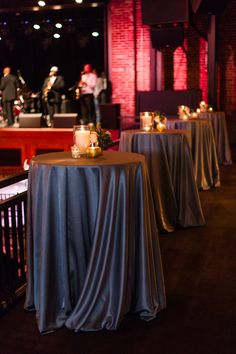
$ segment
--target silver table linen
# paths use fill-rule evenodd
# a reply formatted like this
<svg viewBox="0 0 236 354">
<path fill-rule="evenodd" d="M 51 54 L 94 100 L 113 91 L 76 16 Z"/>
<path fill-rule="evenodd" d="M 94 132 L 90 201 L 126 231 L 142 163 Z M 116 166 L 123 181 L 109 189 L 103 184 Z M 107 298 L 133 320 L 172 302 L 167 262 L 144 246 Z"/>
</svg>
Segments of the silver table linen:
<svg viewBox="0 0 236 354">
<path fill-rule="evenodd" d="M 26 310 L 35 310 L 39 331 L 43 333 L 51 332 L 63 326 L 75 331 L 92 331 L 104 329 L 115 330 L 127 312 L 137 312 L 142 319 L 149 320 L 156 318 L 157 312 L 166 307 L 165 292 L 157 228 L 151 194 L 149 177 L 143 155 L 114 152 L 104 152 L 103 156 L 93 159 L 72 159 L 70 153 L 60 152 L 36 156 L 31 162 L 29 173 L 27 238 L 27 287 L 25 305 Z"/>
<path fill-rule="evenodd" d="M 217 155 L 219 164 L 226 164 L 224 165 L 232 164 L 232 160 L 230 147 L 227 128 L 226 121 L 225 113 L 221 111 L 215 112 L 202 112 L 198 115 L 200 119 L 206 119 L 210 121 L 212 126 L 214 136 L 215 140 Z"/>
<path fill-rule="evenodd" d="M 127 151 L 139 153 L 144 155 L 146 159 L 149 173 L 158 227 L 159 231 L 172 232 L 177 225 L 183 227 L 200 226 L 205 224 L 194 176 L 193 166 L 191 152 L 187 137 L 190 133 L 185 131 L 180 132 L 175 130 L 161 133 L 154 131 L 150 133 L 143 132 L 140 130 L 131 130 L 121 132 L 120 147 L 120 151 Z"/>
<path fill-rule="evenodd" d="M 194 119 L 183 120 L 179 119 L 170 119 L 166 122 L 169 129 L 186 129 L 191 131 L 192 137 L 192 153 L 194 169 L 195 178 L 198 188 L 203 190 L 207 190 L 213 187 L 220 187 L 220 174 L 218 160 L 217 158 L 215 142 L 211 124 L 208 120 Z"/>
</svg>

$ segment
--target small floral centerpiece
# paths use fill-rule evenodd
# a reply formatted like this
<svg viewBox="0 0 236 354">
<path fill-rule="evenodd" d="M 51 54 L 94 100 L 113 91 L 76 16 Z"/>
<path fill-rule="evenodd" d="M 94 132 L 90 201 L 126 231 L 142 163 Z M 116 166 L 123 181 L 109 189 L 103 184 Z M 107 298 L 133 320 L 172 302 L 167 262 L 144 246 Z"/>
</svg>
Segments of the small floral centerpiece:
<svg viewBox="0 0 236 354">
<path fill-rule="evenodd" d="M 180 119 L 187 120 L 190 116 L 190 109 L 189 107 L 184 105 L 180 105 L 179 107 L 178 105 L 178 114 Z"/>
<path fill-rule="evenodd" d="M 112 142 L 111 133 L 107 130 L 105 130 L 99 127 L 97 127 L 91 132 L 95 132 L 97 134 L 98 146 L 100 146 L 102 150 L 103 149 L 110 143 Z"/>
<path fill-rule="evenodd" d="M 94 124 L 90 124 L 87 126 L 74 126 L 73 135 L 74 133 L 74 144 L 71 148 L 71 153 L 73 158 L 77 159 L 83 157 L 94 158 L 101 155 L 103 150 L 108 144 L 112 142 L 111 136 L 110 132 L 105 130 L 100 127 L 95 127 Z"/>
<path fill-rule="evenodd" d="M 155 111 L 154 114 L 154 121 L 155 127 L 159 132 L 163 132 L 166 128 L 166 126 L 167 118 L 165 114 L 160 112 L 161 111 Z"/>
<path fill-rule="evenodd" d="M 96 126 L 96 127 L 93 125 L 90 126 L 90 136 L 91 144 L 98 146 L 103 150 L 108 144 L 112 142 L 111 133 L 107 130 L 102 129 L 100 126 Z"/>
</svg>

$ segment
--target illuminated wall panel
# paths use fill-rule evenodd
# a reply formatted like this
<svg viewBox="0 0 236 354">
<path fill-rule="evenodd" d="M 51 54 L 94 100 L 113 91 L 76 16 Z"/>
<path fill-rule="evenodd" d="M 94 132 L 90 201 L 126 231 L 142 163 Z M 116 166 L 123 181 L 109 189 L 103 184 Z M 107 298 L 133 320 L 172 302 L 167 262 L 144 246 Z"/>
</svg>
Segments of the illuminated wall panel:
<svg viewBox="0 0 236 354">
<path fill-rule="evenodd" d="M 200 72 L 200 78 L 199 82 L 200 88 L 202 91 L 202 99 L 207 102 L 208 102 L 208 81 L 207 56 L 207 47 L 208 49 L 207 42 L 202 38 L 200 38 L 199 46 L 199 50 Z"/>
<path fill-rule="evenodd" d="M 185 40 L 184 46 L 184 50 L 182 47 L 179 47 L 175 50 L 174 55 L 174 87 L 172 87 L 176 90 L 183 90 L 187 89 L 187 64 L 186 49 L 187 45 Z"/>
</svg>

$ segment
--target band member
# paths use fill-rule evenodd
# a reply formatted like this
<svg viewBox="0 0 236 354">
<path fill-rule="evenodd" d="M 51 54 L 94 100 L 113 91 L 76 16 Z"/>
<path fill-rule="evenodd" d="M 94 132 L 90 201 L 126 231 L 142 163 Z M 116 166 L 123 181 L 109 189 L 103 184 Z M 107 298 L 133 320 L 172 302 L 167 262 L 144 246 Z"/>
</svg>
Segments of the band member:
<svg viewBox="0 0 236 354">
<path fill-rule="evenodd" d="M 96 85 L 97 78 L 96 74 L 92 72 L 92 66 L 89 64 L 85 64 L 84 67 L 84 71 L 81 77 L 81 79 L 79 83 L 80 91 L 80 98 L 81 116 L 84 124 L 85 123 L 92 123 L 96 124 L 96 119 L 94 101 L 94 89 Z"/>
<path fill-rule="evenodd" d="M 107 101 L 107 97 L 106 99 L 107 93 L 107 81 L 105 73 L 103 72 L 99 74 L 98 74 L 96 70 L 93 70 L 93 71 L 97 76 L 96 87 L 95 85 L 94 92 L 94 100 L 96 116 L 96 123 L 98 127 L 101 123 L 101 117 L 100 104 L 102 103 L 106 103 Z"/>
<path fill-rule="evenodd" d="M 14 122 L 13 111 L 14 101 L 16 100 L 17 96 L 17 90 L 19 86 L 18 80 L 15 76 L 11 74 L 11 68 L 6 66 L 3 70 L 3 77 L 1 78 L 0 87 L 1 92 L 2 90 L 2 95 L 3 107 L 4 117 L 8 122 L 8 126 L 12 126 Z"/>
<path fill-rule="evenodd" d="M 49 127 L 53 125 L 53 117 L 54 113 L 60 113 L 61 103 L 61 95 L 64 88 L 64 80 L 63 76 L 59 75 L 58 74 L 58 67 L 54 66 L 50 69 L 49 75 L 45 80 L 43 84 L 42 91 L 42 96 L 44 103 L 45 106 L 46 104 L 47 120 L 47 124 Z"/>
</svg>

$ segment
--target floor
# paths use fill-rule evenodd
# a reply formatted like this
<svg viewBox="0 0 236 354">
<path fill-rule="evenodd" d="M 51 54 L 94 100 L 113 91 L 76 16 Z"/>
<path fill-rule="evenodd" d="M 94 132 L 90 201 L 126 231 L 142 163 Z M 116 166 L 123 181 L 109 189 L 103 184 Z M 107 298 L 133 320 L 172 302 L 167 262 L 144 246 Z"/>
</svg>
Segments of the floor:
<svg viewBox="0 0 236 354">
<path fill-rule="evenodd" d="M 23 299 L 0 320 L 0 354 L 46 354 L 50 353 L 81 354 L 230 354 L 236 353 L 236 164 L 221 167 L 221 188 L 200 192 L 203 209 L 207 223 L 206 227 L 178 230 L 172 233 L 160 235 L 160 239 L 167 297 L 167 308 L 158 314 L 156 319 L 147 323 L 132 314 L 126 317 L 117 331 L 111 332 L 106 331 L 83 333 L 74 333 L 64 328 L 54 333 L 43 336 L 38 332 L 34 313 L 26 313 L 23 309 Z M 236 161 L 236 146 L 233 150 L 235 163 Z"/>
</svg>

